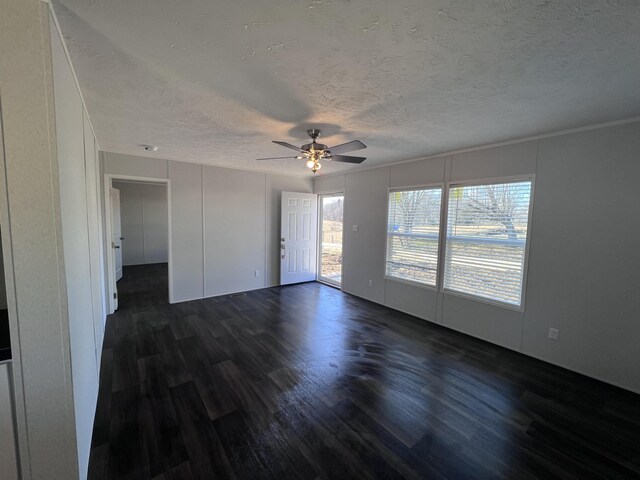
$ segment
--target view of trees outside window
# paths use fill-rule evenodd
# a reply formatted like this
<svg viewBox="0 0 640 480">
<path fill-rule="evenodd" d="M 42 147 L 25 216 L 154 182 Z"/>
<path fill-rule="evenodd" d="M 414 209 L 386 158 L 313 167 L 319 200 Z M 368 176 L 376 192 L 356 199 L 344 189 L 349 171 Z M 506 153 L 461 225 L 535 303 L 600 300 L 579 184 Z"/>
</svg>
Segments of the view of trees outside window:
<svg viewBox="0 0 640 480">
<path fill-rule="evenodd" d="M 483 185 L 451 186 L 449 193 L 449 199 L 444 288 L 515 305 L 520 305 L 522 288 L 531 188 L 531 181 L 524 182 Z"/>
<path fill-rule="evenodd" d="M 322 228 L 320 277 L 338 284 L 341 282 L 342 264 L 343 213 L 344 209 L 344 196 L 322 196 L 321 201 L 322 216 L 321 219 Z"/>
<path fill-rule="evenodd" d="M 421 189 L 390 192 L 387 235 L 387 253 L 386 274 L 389 276 L 435 286 L 437 275 L 439 233 L 440 227 L 440 216 L 442 189 L 438 187 Z"/>
</svg>

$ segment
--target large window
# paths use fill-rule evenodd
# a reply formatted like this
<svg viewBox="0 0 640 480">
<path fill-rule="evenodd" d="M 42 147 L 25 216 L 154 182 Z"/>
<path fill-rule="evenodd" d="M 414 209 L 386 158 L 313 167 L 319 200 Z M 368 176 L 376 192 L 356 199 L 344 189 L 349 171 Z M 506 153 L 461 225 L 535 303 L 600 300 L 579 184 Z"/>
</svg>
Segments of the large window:
<svg viewBox="0 0 640 480">
<path fill-rule="evenodd" d="M 389 195 L 389 203 L 387 237 L 386 276 L 393 277 L 436 287 L 437 275 L 442 187 L 410 190 L 392 191 Z"/>
<path fill-rule="evenodd" d="M 531 181 L 483 185 L 451 185 L 449 193 L 448 218 L 444 275 L 444 289 L 485 298 L 490 300 L 517 306 L 521 305 L 531 190 Z"/>
</svg>

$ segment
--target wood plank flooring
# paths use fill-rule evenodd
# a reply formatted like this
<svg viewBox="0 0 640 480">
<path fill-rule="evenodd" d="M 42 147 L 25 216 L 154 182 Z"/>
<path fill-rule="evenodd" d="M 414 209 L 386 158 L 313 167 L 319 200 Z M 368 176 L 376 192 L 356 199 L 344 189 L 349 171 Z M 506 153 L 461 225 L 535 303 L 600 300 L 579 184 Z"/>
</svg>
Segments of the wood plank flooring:
<svg viewBox="0 0 640 480">
<path fill-rule="evenodd" d="M 91 479 L 416 479 L 640 479 L 640 396 L 613 387 L 343 293 L 315 282 L 171 305 L 167 305 L 167 264 L 127 267 L 119 285 L 121 308 L 107 323 L 89 475 Z"/>
</svg>

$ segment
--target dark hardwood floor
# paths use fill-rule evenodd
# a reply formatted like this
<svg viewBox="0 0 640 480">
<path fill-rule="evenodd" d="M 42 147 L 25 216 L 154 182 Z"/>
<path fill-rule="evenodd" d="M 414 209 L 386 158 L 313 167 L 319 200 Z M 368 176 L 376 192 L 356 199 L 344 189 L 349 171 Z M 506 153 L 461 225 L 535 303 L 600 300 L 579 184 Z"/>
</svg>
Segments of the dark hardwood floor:
<svg viewBox="0 0 640 480">
<path fill-rule="evenodd" d="M 127 267 L 119 285 L 121 308 L 107 322 L 89 477 L 93 479 L 349 479 L 398 478 L 429 479 L 640 479 L 640 396 L 451 331 L 316 283 L 274 288 L 168 306 L 166 264 L 139 267 Z"/>
</svg>

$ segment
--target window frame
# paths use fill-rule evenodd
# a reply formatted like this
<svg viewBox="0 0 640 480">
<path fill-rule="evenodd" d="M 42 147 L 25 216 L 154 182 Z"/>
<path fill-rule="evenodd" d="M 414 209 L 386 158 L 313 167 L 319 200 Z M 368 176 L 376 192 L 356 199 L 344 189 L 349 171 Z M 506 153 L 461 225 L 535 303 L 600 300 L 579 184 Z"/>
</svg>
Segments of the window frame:
<svg viewBox="0 0 640 480">
<path fill-rule="evenodd" d="M 385 224 L 385 244 L 384 267 L 384 279 L 412 286 L 429 290 L 436 292 L 440 292 L 440 272 L 442 264 L 441 262 L 442 246 L 443 208 L 445 200 L 445 195 L 446 183 L 441 182 L 424 184 L 396 187 L 387 187 L 387 194 Z M 440 207 L 437 257 L 436 266 L 436 278 L 435 285 L 431 285 L 413 280 L 399 277 L 392 276 L 387 274 L 387 259 L 389 244 L 389 233 L 388 229 L 389 221 L 389 206 L 391 193 L 420 190 L 437 189 L 438 187 L 441 191 L 440 200 L 441 204 Z"/>
<path fill-rule="evenodd" d="M 445 183 L 445 195 L 443 192 L 443 200 L 446 204 L 444 214 L 441 218 L 441 235 L 443 247 L 439 271 L 438 283 L 440 293 L 483 303 L 523 313 L 525 310 L 528 275 L 529 255 L 531 242 L 533 210 L 535 191 L 535 173 L 534 174 L 520 175 L 486 178 L 466 180 L 451 180 Z M 451 188 L 458 187 L 504 184 L 526 182 L 531 182 L 527 221 L 527 234 L 525 242 L 520 301 L 520 306 L 498 300 L 444 288 L 444 279 L 446 256 L 446 249 L 448 245 L 449 198 Z"/>
</svg>

